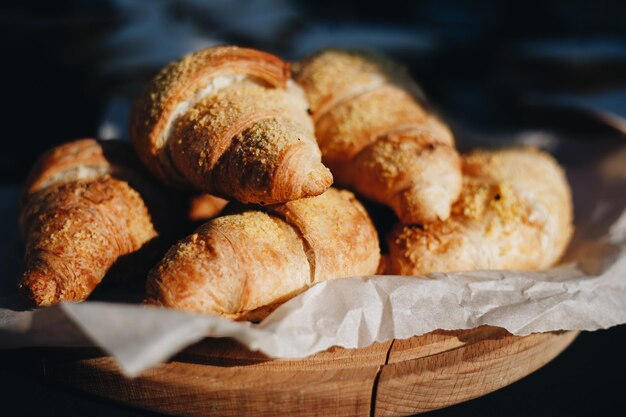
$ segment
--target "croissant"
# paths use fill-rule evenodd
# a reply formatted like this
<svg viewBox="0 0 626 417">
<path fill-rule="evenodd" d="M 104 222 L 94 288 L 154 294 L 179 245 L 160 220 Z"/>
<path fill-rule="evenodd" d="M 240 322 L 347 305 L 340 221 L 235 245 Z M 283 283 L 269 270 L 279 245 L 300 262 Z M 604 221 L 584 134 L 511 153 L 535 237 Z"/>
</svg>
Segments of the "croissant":
<svg viewBox="0 0 626 417">
<path fill-rule="evenodd" d="M 42 156 L 30 173 L 22 198 L 20 210 L 20 229 L 26 244 L 25 256 L 26 268 L 18 283 L 19 290 L 29 301 L 38 306 L 47 306 L 63 301 L 80 301 L 86 299 L 100 282 L 110 268 L 123 256 L 136 252 L 158 236 L 155 220 L 163 223 L 168 214 L 149 210 L 145 201 L 152 201 L 151 206 L 166 206 L 158 191 L 142 175 L 131 168 L 136 163 L 130 146 L 116 142 L 101 142 L 91 139 L 82 139 L 56 147 Z"/>
<path fill-rule="evenodd" d="M 218 215 L 228 203 L 228 201 L 210 194 L 200 194 L 193 196 L 190 200 L 190 202 L 187 216 L 190 221 L 206 221 Z"/>
<path fill-rule="evenodd" d="M 426 223 L 449 217 L 451 204 L 458 198 L 461 186 L 460 162 L 450 130 L 428 110 L 421 93 L 405 71 L 386 59 L 356 52 L 329 50 L 317 54 L 294 66 L 295 81 L 302 86 L 308 98 L 324 163 L 331 169 L 337 184 L 353 189 L 368 198 L 391 207 L 403 224 Z"/>
<path fill-rule="evenodd" d="M 263 210 L 248 208 L 241 212 L 216 218 L 206 223 L 195 232 L 171 248 L 160 263 L 150 272 L 147 283 L 147 302 L 194 312 L 215 314 L 241 320 L 260 320 L 281 303 L 295 296 L 316 283 L 327 280 L 375 273 L 379 264 L 380 252 L 376 231 L 365 210 L 352 193 L 331 188 L 322 195 L 270 206 Z"/>
<path fill-rule="evenodd" d="M 569 242 L 573 231 L 572 219 L 573 214 L 571 193 L 564 172 L 550 155 L 532 148 L 517 148 L 495 151 L 476 151 L 463 156 L 463 188 L 459 200 L 453 205 L 451 217 L 447 220 L 421 226 L 405 226 L 398 224 L 387 238 L 389 249 L 388 274 L 416 275 L 428 273 L 485 269 L 516 269 L 529 270 L 546 268 L 552 265 L 561 257 Z"/>
<path fill-rule="evenodd" d="M 313 127 L 302 92 L 290 79 L 289 66 L 277 57 L 260 51 L 230 46 L 219 46 L 190 54 L 166 67 L 152 82 L 138 100 L 131 116 L 130 131 L 132 141 L 141 160 L 160 179 L 169 184 L 188 187 L 245 203 L 272 204 L 320 194 L 331 186 L 332 174 L 321 162 L 321 155 L 315 139 Z"/>
</svg>

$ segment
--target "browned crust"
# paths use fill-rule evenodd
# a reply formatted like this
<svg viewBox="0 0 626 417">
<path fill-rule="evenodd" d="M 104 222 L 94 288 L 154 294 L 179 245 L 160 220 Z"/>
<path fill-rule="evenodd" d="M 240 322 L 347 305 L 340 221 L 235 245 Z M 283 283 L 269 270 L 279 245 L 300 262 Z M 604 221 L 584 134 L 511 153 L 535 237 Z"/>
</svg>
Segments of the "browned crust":
<svg viewBox="0 0 626 417">
<path fill-rule="evenodd" d="M 312 252 L 310 259 L 314 272 L 313 283 L 317 283 L 325 280 L 351 276 L 370 275 L 376 272 L 380 259 L 380 252 L 378 238 L 375 228 L 369 216 L 362 205 L 351 192 L 332 188 L 318 197 L 296 200 L 267 208 L 270 212 L 278 214 L 290 224 L 297 229 Z"/>
<path fill-rule="evenodd" d="M 316 122 L 316 132 L 320 148 L 324 157 L 324 162 L 334 171 L 339 171 L 340 167 L 348 164 L 357 153 L 380 138 L 393 132 L 415 128 L 432 130 L 431 140 L 453 145 L 454 141 L 448 129 L 431 114 L 427 112 L 405 91 L 395 86 L 387 85 L 364 93 L 349 100 L 342 102 L 329 110 Z"/>
<path fill-rule="evenodd" d="M 451 207 L 461 190 L 462 179 L 458 174 L 461 169 L 461 161 L 459 155 L 449 142 L 441 141 L 442 136 L 436 136 L 431 129 L 411 128 L 384 136 L 360 151 L 344 169 L 344 178 L 357 189 L 367 189 L 369 198 L 377 202 L 390 206 L 403 224 L 415 224 L 435 222 L 449 217 Z"/>
<path fill-rule="evenodd" d="M 105 156 L 101 143 L 92 138 L 83 138 L 59 145 L 47 151 L 39 157 L 30 171 L 23 188 L 20 204 L 20 213 L 28 200 L 36 193 L 44 188 L 72 181 L 97 178 L 114 172 L 118 173 L 125 168 L 115 165 Z M 24 238 L 25 221 L 20 215 L 20 230 Z"/>
<path fill-rule="evenodd" d="M 272 118 L 259 121 L 233 138 L 231 145 L 213 171 L 214 192 L 219 195 L 230 196 L 243 203 L 272 204 L 288 201 L 307 196 L 319 195 L 328 189 L 332 182 L 332 176 L 327 168 L 321 164 L 319 152 L 316 145 L 305 139 L 307 134 L 284 118 Z"/>
<path fill-rule="evenodd" d="M 521 269 L 528 270 L 548 268 L 560 259 L 572 236 L 572 202 L 569 187 L 563 171 L 552 157 L 535 149 L 515 148 L 496 151 L 475 151 L 463 157 L 463 187 L 460 198 L 453 204 L 451 216 L 446 220 L 420 226 L 398 224 L 387 238 L 390 254 L 387 272 L 392 274 L 418 275 L 434 272 L 444 272 L 483 269 Z"/>
<path fill-rule="evenodd" d="M 119 256 L 134 252 L 156 236 L 150 215 L 140 195 L 125 182 L 106 176 L 94 179 L 73 181 L 47 187 L 31 196 L 23 211 L 26 239 L 25 259 L 27 267 L 18 284 L 21 293 L 37 306 L 46 306 L 62 301 L 82 301 L 90 294 Z"/>
<path fill-rule="evenodd" d="M 297 101 L 283 91 L 248 83 L 241 83 L 224 89 L 218 93 L 207 97 L 181 116 L 170 136 L 168 147 L 173 163 L 190 183 L 195 187 L 223 197 L 236 199 L 242 202 L 269 204 L 291 200 L 305 196 L 318 195 L 325 191 L 333 181 L 330 172 L 321 162 L 321 155 L 314 138 L 312 125 L 303 107 L 299 110 Z M 284 163 L 293 157 L 295 163 Z"/>
<path fill-rule="evenodd" d="M 275 299 L 294 292 L 306 285 L 310 275 L 309 265 L 299 236 L 291 227 L 281 220 L 264 212 L 247 210 L 243 212 L 216 218 L 204 224 L 193 234 L 180 241 L 169 250 L 163 259 L 149 274 L 147 284 L 147 302 L 184 310 L 235 317 L 243 312 L 271 304 Z"/>
<path fill-rule="evenodd" d="M 261 51 L 233 46 L 220 46 L 199 51 L 188 55 L 164 68 L 147 87 L 134 106 L 130 120 L 130 133 L 132 141 L 141 160 L 152 172 L 165 182 L 177 184 L 184 183 L 170 165 L 157 142 L 167 120 L 178 103 L 202 86 L 202 82 L 209 77 L 224 74 L 246 74 L 256 77 L 274 87 L 284 88 L 290 75 L 289 65 L 276 56 Z"/>
<path fill-rule="evenodd" d="M 225 316 L 234 319 L 260 320 L 278 305 L 305 290 L 315 283 L 327 280 L 375 273 L 379 265 L 380 251 L 376 231 L 365 210 L 350 192 L 331 189 L 322 195 L 268 207 L 266 212 L 248 209 L 244 212 L 220 217 L 208 222 L 191 235 L 172 247 L 161 262 L 150 272 L 147 284 L 147 302 L 184 310 Z"/>
<path fill-rule="evenodd" d="M 228 204 L 228 200 L 226 200 L 210 194 L 201 194 L 191 197 L 189 203 L 188 218 L 192 221 L 206 221 L 218 215 L 224 208 Z"/>
<path fill-rule="evenodd" d="M 403 223 L 410 224 L 431 222 L 449 216 L 450 206 L 460 193 L 461 173 L 451 131 L 428 108 L 421 92 L 403 69 L 389 60 L 370 54 L 352 51 L 325 50 L 294 66 L 295 79 L 306 92 L 315 122 L 316 131 L 324 163 L 330 168 L 337 183 L 355 190 L 366 197 L 390 206 Z M 404 135 L 403 142 L 414 140 L 416 147 L 405 157 L 381 156 L 393 137 Z M 445 171 L 445 182 L 437 191 L 438 173 Z M 432 153 L 432 157 L 423 158 L 419 155 L 429 155 L 432 145 L 443 151 Z M 407 131 L 428 131 L 428 134 L 403 134 Z M 438 169 L 430 171 L 425 163 L 434 164 Z M 413 163 L 405 163 L 411 154 Z M 393 179 L 386 174 L 395 173 Z M 369 166 L 373 171 L 366 171 Z"/>
<path fill-rule="evenodd" d="M 23 195 L 27 198 L 45 186 L 52 178 L 66 173 L 80 166 L 97 168 L 106 173 L 111 171 L 111 164 L 104 156 L 101 146 L 96 146 L 97 140 L 90 138 L 83 138 L 56 147 L 44 153 L 37 161 L 30 171 L 25 184 Z"/>
<path fill-rule="evenodd" d="M 328 111 L 342 102 L 386 85 L 395 85 L 409 93 L 425 108 L 426 104 L 422 91 L 412 79 L 404 67 L 383 56 L 369 51 L 331 49 L 323 50 L 298 63 L 293 66 L 294 78 L 303 88 L 306 92 L 314 121 L 318 120 Z"/>
<path fill-rule="evenodd" d="M 160 188 L 142 171 L 129 143 L 117 141 L 99 141 L 87 138 L 63 144 L 45 153 L 34 166 L 25 185 L 20 208 L 20 227 L 26 246 L 26 271 L 20 280 L 20 290 L 34 305 L 48 305 L 63 301 L 79 301 L 85 299 L 108 272 L 110 267 L 123 256 L 145 249 L 128 261 L 133 271 L 141 271 L 158 253 L 162 238 L 156 241 L 157 234 L 166 238 L 176 232 L 182 221 L 176 220 L 183 210 L 176 207 L 177 196 Z M 155 238 L 156 245 L 144 245 Z"/>
</svg>

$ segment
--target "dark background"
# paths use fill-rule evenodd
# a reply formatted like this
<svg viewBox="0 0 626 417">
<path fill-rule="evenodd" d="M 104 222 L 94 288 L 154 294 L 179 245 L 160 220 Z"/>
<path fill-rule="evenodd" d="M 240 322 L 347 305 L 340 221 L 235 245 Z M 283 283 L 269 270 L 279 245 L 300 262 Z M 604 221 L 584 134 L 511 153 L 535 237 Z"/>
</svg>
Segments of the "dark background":
<svg viewBox="0 0 626 417">
<path fill-rule="evenodd" d="M 0 184 L 19 185 L 37 156 L 50 146 L 79 137 L 126 138 L 127 111 L 141 86 L 167 62 L 192 50 L 218 43 L 233 43 L 271 51 L 287 59 L 297 59 L 322 47 L 333 46 L 379 49 L 406 64 L 444 118 L 452 124 L 462 149 L 483 143 L 497 144 L 529 140 L 559 154 L 552 137 L 602 144 L 623 139 L 613 120 L 610 127 L 602 115 L 625 116 L 626 105 L 626 1 L 471 2 L 455 1 L 371 2 L 307 1 L 222 1 L 61 0 L 44 2 L 24 1 L 4 2 L 0 12 L 0 37 L 2 57 L 3 149 L 0 153 Z M 546 367 L 514 385 L 482 398 L 430 414 L 434 416 L 470 415 L 549 416 L 623 415 L 626 409 L 625 354 L 626 328 L 622 326 L 610 330 L 582 334 L 567 351 Z M 29 360 L 22 352 L 2 354 L 0 373 L 0 415 L 15 416 L 131 416 L 152 415 L 47 384 L 20 373 L 19 360 Z M 578 163 L 585 163 L 586 155 L 568 155 Z"/>
</svg>

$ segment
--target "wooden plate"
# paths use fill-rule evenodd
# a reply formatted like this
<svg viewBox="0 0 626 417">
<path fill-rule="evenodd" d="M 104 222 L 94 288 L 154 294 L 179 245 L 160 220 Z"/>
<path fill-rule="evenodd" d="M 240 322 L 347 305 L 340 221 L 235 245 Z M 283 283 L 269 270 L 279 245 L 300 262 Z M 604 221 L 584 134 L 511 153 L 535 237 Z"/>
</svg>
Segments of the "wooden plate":
<svg viewBox="0 0 626 417">
<path fill-rule="evenodd" d="M 553 359 L 574 340 L 579 332 L 557 332 L 534 334 L 524 337 L 513 336 L 501 328 L 481 327 L 465 331 L 438 331 L 422 336 L 376 344 L 360 349 L 333 348 L 303 360 L 276 360 L 248 350 L 230 339 L 207 339 L 188 348 L 168 362 L 146 372 L 134 379 L 124 378 L 112 358 L 59 351 L 44 358 L 44 374 L 46 378 L 132 406 L 179 416 L 259 416 L 280 415 L 391 416 L 408 415 L 445 407 L 483 395 L 503 387 L 535 371 Z"/>
</svg>

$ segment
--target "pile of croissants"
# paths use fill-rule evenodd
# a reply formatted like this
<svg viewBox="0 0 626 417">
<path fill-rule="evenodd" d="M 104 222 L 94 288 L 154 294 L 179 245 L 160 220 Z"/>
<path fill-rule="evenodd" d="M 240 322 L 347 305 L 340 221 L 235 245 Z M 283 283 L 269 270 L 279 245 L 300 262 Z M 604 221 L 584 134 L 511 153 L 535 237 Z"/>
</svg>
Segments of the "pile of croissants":
<svg viewBox="0 0 626 417">
<path fill-rule="evenodd" d="M 325 50 L 291 66 L 276 56 L 260 51 L 232 46 L 219 46 L 192 53 L 162 69 L 138 98 L 131 115 L 130 134 L 134 150 L 124 142 L 84 139 L 64 144 L 43 155 L 30 173 L 21 201 L 20 226 L 25 243 L 26 268 L 18 283 L 19 292 L 36 307 L 85 300 L 107 275 L 147 276 L 145 303 L 242 320 L 261 320 L 279 305 L 320 281 L 373 274 L 418 275 L 439 272 L 485 269 L 543 269 L 559 260 L 572 236 L 572 200 L 566 177 L 554 158 L 533 148 L 479 150 L 459 156 L 450 130 L 429 108 L 420 90 L 403 68 L 383 57 L 363 52 Z M 383 256 L 375 223 L 357 197 L 367 204 L 387 205 L 395 214 L 397 224 L 386 233 Z M 181 235 L 188 217 L 210 220 L 169 248 Z M 197 193 L 189 211 L 188 196 Z"/>
</svg>

